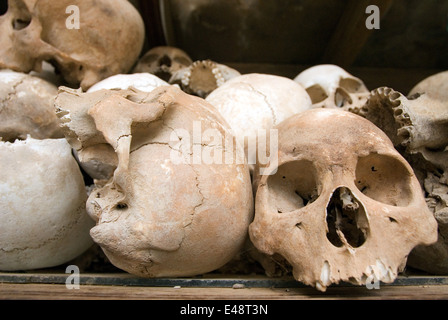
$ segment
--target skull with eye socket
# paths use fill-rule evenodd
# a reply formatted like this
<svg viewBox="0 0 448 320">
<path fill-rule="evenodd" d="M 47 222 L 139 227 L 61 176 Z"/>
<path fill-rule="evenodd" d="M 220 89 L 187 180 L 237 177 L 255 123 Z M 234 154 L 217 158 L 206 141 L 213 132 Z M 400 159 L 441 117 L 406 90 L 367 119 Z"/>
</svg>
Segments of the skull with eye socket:
<svg viewBox="0 0 448 320">
<path fill-rule="evenodd" d="M 349 111 L 356 110 L 364 105 L 369 95 L 369 91 L 366 87 L 362 80 L 352 75 L 338 65 L 318 65 L 304 70 L 293 79 L 305 88 L 309 95 L 315 108 L 341 108 Z"/>
<path fill-rule="evenodd" d="M 437 239 L 437 224 L 427 207 L 418 182 L 410 166 L 394 148 L 387 136 L 370 122 L 359 116 L 343 110 L 318 108 L 306 111 L 291 117 L 276 126 L 278 133 L 278 159 L 265 167 L 256 166 L 254 179 L 258 181 L 255 205 L 255 218 L 249 229 L 252 242 L 262 252 L 269 255 L 279 254 L 291 264 L 295 279 L 323 291 L 331 284 L 346 281 L 358 284 L 364 284 L 373 277 L 384 282 L 392 282 L 405 265 L 408 254 L 416 245 L 434 243 Z M 263 175 L 258 174 L 263 168 Z"/>
<path fill-rule="evenodd" d="M 51 63 L 61 74 L 66 82 L 72 86 L 81 86 L 84 91 L 97 82 L 112 75 L 129 72 L 132 67 L 137 60 L 144 43 L 144 25 L 140 14 L 130 2 L 122 0 L 99 0 L 95 1 L 83 0 L 74 1 L 68 0 L 53 1 L 47 0 L 16 0 L 8 2 L 8 11 L 0 17 L 0 68 L 6 68 L 22 72 L 41 71 L 43 60 Z M 79 26 L 68 26 L 70 8 L 76 8 L 79 14 Z"/>
<path fill-rule="evenodd" d="M 140 73 L 147 72 L 155 75 L 165 81 L 168 82 L 173 75 L 180 70 L 189 67 L 193 62 L 189 55 L 186 52 L 179 48 L 170 46 L 157 46 L 146 52 L 140 59 L 134 69 L 132 73 Z"/>
</svg>

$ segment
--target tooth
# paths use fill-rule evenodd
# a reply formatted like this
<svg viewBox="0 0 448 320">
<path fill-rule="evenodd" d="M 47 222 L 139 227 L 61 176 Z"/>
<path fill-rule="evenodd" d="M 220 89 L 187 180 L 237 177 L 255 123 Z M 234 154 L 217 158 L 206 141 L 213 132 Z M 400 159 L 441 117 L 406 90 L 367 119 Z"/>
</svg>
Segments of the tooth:
<svg viewBox="0 0 448 320">
<path fill-rule="evenodd" d="M 321 272 L 320 278 L 322 285 L 327 286 L 332 283 L 331 282 L 330 278 L 331 274 L 330 266 L 328 262 L 329 261 L 325 261 L 322 267 Z"/>
</svg>

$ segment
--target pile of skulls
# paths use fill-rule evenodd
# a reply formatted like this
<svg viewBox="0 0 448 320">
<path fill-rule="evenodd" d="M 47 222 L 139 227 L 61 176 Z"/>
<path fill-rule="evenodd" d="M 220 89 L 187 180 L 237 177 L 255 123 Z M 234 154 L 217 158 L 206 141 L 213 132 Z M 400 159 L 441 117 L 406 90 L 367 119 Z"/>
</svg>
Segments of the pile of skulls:
<svg viewBox="0 0 448 320">
<path fill-rule="evenodd" d="M 369 91 L 361 80 L 335 65 L 319 65 L 303 71 L 293 79 L 262 73 L 241 74 L 237 70 L 210 60 L 195 61 L 180 48 L 156 47 L 143 54 L 144 25 L 138 11 L 126 0 L 75 1 L 83 16 L 79 31 L 65 27 L 65 10 L 73 1 L 18 0 L 9 3 L 8 11 L 0 19 L 0 28 L 6 36 L 0 38 L 0 195 L 0 271 L 47 268 L 69 263 L 95 245 L 99 246 L 111 264 L 130 273 L 144 277 L 173 277 L 198 275 L 219 270 L 243 273 L 257 264 L 269 276 L 290 273 L 299 281 L 324 291 L 331 284 L 345 281 L 363 285 L 370 278 L 392 283 L 406 265 L 434 273 L 448 273 L 448 177 L 446 172 L 448 136 L 446 72 L 421 81 L 407 96 L 385 86 Z"/>
</svg>

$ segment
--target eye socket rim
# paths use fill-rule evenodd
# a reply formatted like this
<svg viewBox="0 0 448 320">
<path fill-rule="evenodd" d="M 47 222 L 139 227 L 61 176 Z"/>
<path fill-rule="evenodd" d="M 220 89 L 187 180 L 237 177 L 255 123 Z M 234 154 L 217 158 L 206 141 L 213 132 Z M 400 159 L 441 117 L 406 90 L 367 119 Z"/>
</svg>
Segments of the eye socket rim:
<svg viewBox="0 0 448 320">
<path fill-rule="evenodd" d="M 413 203 L 415 196 L 414 190 L 412 187 L 412 176 L 414 175 L 411 168 L 404 163 L 405 160 L 393 154 L 372 152 L 367 155 L 358 157 L 355 169 L 355 177 L 354 184 L 359 192 L 371 200 L 390 206 L 400 208 L 408 207 Z M 371 160 L 369 157 L 376 157 L 373 162 L 363 168 L 365 176 L 360 174 L 360 165 L 364 166 L 366 164 L 360 162 Z M 391 180 L 384 176 L 384 168 L 393 174 L 395 181 L 390 185 Z M 366 181 L 368 176 L 376 176 L 380 180 L 375 184 L 371 184 Z"/>
<path fill-rule="evenodd" d="M 306 88 L 306 91 L 310 97 L 313 105 L 314 104 L 320 103 L 322 102 L 329 98 L 329 96 L 325 90 L 322 86 L 318 84 L 314 84 Z"/>
<path fill-rule="evenodd" d="M 317 171 L 315 165 L 312 161 L 305 159 L 296 159 L 279 165 L 276 173 L 267 177 L 266 183 L 268 198 L 268 207 L 280 214 L 294 212 L 310 205 L 319 199 L 321 192 L 319 183 L 317 177 Z M 282 169 L 287 169 L 291 165 L 295 167 L 299 165 L 305 166 L 301 168 L 310 169 L 301 171 L 306 175 L 309 175 L 306 182 L 301 181 L 303 185 L 291 184 L 295 187 L 285 191 L 292 191 L 285 193 L 284 190 L 292 179 L 296 181 L 303 177 L 300 173 L 291 179 L 288 180 Z M 284 206 L 286 205 L 289 210 L 279 210 L 282 209 L 280 205 Z M 307 183 L 311 180 L 311 189 L 308 189 Z M 283 183 L 280 185 L 277 183 L 279 182 Z M 293 197 L 289 199 L 286 197 Z M 295 199 L 297 202 L 293 203 Z"/>
</svg>

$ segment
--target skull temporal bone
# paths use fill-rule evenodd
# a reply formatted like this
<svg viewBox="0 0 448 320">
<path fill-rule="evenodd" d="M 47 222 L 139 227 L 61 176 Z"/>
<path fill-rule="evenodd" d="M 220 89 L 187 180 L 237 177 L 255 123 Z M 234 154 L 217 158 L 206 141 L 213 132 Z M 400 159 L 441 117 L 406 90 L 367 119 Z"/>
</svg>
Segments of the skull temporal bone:
<svg viewBox="0 0 448 320">
<path fill-rule="evenodd" d="M 270 255 L 277 253 L 284 257 L 293 267 L 293 275 L 297 280 L 316 287 L 323 291 L 332 283 L 343 281 L 364 284 L 372 269 L 377 280 L 392 282 L 405 264 L 407 255 L 417 245 L 423 243 L 428 244 L 437 240 L 437 224 L 427 208 L 417 180 L 410 166 L 393 147 L 386 135 L 368 121 L 352 113 L 335 109 L 313 109 L 291 117 L 278 125 L 279 137 L 278 169 L 275 174 L 260 176 L 255 204 L 255 218 L 249 229 L 251 240 L 260 251 Z"/>
</svg>

